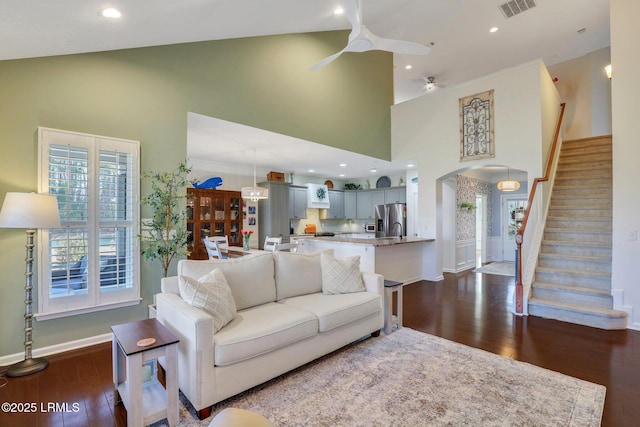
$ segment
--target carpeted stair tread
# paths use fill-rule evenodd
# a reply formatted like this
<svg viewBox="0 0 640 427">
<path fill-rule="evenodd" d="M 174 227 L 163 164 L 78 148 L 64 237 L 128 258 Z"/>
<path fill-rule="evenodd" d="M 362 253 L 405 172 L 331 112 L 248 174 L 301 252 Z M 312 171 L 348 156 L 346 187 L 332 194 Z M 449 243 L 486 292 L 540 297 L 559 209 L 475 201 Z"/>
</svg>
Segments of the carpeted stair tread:
<svg viewBox="0 0 640 427">
<path fill-rule="evenodd" d="M 608 155 L 610 156 L 612 152 L 611 146 L 603 145 L 595 145 L 587 147 L 580 147 L 582 148 L 568 146 L 563 148 L 562 152 L 560 155 L 560 159 L 565 160 L 565 158 L 568 158 L 586 155 L 599 154 Z"/>
<path fill-rule="evenodd" d="M 557 284 L 552 283 L 540 282 L 535 282 L 532 284 L 532 288 L 539 288 L 559 290 L 589 295 L 606 296 L 611 296 L 609 291 L 600 289 L 589 288 L 577 286 Z"/>
<path fill-rule="evenodd" d="M 558 268 L 544 267 L 537 267 L 535 272 L 546 273 L 551 273 L 564 275 L 568 275 L 576 277 L 586 277 L 606 279 L 611 279 L 611 273 L 592 271 L 587 271 L 583 270 L 579 271 L 575 270 L 567 270 Z"/>
<path fill-rule="evenodd" d="M 611 248 L 611 243 L 605 242 L 575 242 L 559 240 L 546 240 L 546 239 L 542 241 L 543 244 L 556 245 L 578 246 L 589 247 Z"/>
<path fill-rule="evenodd" d="M 560 233 L 560 232 L 589 234 L 611 234 L 611 230 L 603 230 L 587 228 L 545 228 L 545 232 L 553 232 Z"/>
<path fill-rule="evenodd" d="M 552 301 L 533 297 L 529 301 L 529 306 L 544 306 L 557 308 L 572 312 L 585 313 L 597 316 L 612 318 L 627 318 L 627 313 L 623 311 L 598 307 L 593 307 L 576 304 Z"/>
<path fill-rule="evenodd" d="M 598 263 L 599 262 L 607 262 L 607 263 L 611 262 L 611 257 L 593 256 L 580 255 L 568 254 L 556 254 L 540 253 L 540 258 L 546 258 L 563 259 L 575 261 L 581 261 Z"/>
</svg>

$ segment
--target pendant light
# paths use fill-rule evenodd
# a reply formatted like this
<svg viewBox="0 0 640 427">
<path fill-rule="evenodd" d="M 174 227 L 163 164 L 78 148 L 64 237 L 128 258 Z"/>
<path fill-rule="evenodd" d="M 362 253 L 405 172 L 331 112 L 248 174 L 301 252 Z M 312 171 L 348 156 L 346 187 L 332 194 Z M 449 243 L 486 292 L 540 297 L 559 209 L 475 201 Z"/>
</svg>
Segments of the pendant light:
<svg viewBox="0 0 640 427">
<path fill-rule="evenodd" d="M 253 187 L 241 187 L 241 197 L 244 199 L 248 199 L 254 202 L 268 198 L 268 189 L 263 187 L 258 187 L 256 184 L 256 149 L 254 149 L 254 157 L 253 180 Z"/>
<path fill-rule="evenodd" d="M 514 191 L 518 190 L 520 188 L 520 184 L 519 182 L 514 180 L 510 180 L 510 176 L 509 169 L 508 167 L 508 176 L 507 180 L 505 180 L 498 182 L 497 187 L 499 190 L 507 192 Z"/>
</svg>

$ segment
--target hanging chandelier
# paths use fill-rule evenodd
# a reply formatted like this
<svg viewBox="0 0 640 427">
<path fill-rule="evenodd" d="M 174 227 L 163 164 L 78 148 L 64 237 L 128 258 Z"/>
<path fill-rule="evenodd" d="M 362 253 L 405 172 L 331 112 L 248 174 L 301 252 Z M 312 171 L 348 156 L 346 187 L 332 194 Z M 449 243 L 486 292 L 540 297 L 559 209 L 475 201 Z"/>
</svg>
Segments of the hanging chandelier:
<svg viewBox="0 0 640 427">
<path fill-rule="evenodd" d="M 514 191 L 518 190 L 520 188 L 520 184 L 519 182 L 514 180 L 510 180 L 510 176 L 509 169 L 508 167 L 508 175 L 507 180 L 505 180 L 498 182 L 497 187 L 499 190 L 507 192 Z"/>
<path fill-rule="evenodd" d="M 244 199 L 248 199 L 254 202 L 268 198 L 268 189 L 263 187 L 258 187 L 256 183 L 256 149 L 254 149 L 254 156 L 253 179 L 253 187 L 241 187 L 241 197 Z"/>
</svg>

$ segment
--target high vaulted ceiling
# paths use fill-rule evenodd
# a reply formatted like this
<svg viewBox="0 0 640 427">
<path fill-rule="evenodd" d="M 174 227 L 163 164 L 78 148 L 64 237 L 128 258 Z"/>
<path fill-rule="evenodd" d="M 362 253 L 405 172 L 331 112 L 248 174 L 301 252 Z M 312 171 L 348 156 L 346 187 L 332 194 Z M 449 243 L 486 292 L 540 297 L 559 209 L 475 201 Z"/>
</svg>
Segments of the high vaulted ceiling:
<svg viewBox="0 0 640 427">
<path fill-rule="evenodd" d="M 396 103 L 426 94 L 424 78 L 432 76 L 437 84 L 435 90 L 469 81 L 494 72 L 540 58 L 549 66 L 609 46 L 609 0 L 535 0 L 535 7 L 507 19 L 498 6 L 508 0 L 362 0 L 363 22 L 376 36 L 407 40 L 431 46 L 431 52 L 426 56 L 394 55 L 394 86 Z M 0 0 L 0 60 L 68 54 L 241 37 L 350 29 L 346 16 L 334 15 L 333 11 L 345 0 L 92 0 L 22 1 Z M 251 141 L 256 137 L 239 134 L 243 126 L 224 126 L 204 118 L 190 127 L 189 151 L 198 150 L 215 134 L 223 134 L 228 140 Z M 323 159 L 323 164 L 335 163 L 346 155 L 306 141 L 264 135 L 259 138 L 263 145 L 274 144 L 273 137 L 281 144 L 290 143 L 292 149 L 279 152 L 293 152 L 302 143 L 308 144 L 305 151 L 310 159 Z M 364 176 L 369 167 L 377 167 L 380 174 L 393 172 L 406 165 L 356 155 L 347 162 L 361 165 L 363 170 L 353 171 L 348 176 Z M 304 174 L 310 166 L 296 158 L 280 156 L 278 165 L 257 159 L 264 166 Z M 217 156 L 219 160 L 252 164 L 253 158 L 245 154 L 258 146 L 255 142 L 252 146 L 238 147 L 238 153 L 228 153 L 228 159 Z M 116 7 L 123 13 L 120 19 L 108 19 L 100 16 L 104 7 Z M 340 171 L 327 169 L 317 172 L 327 176 Z M 499 27 L 498 32 L 490 33 L 490 27 Z M 533 0 L 512 0 L 519 3 Z"/>
<path fill-rule="evenodd" d="M 363 22 L 377 36 L 408 40 L 431 46 L 431 53 L 425 56 L 394 55 L 396 102 L 425 94 L 423 77 L 433 76 L 438 84 L 451 86 L 541 57 L 549 65 L 565 61 L 609 45 L 609 0 L 535 0 L 536 6 L 507 20 L 498 6 L 508 0 L 362 0 Z M 345 16 L 334 15 L 333 11 L 343 0 L 94 0 L 20 1 L 0 0 L 0 60 L 98 51 L 240 37 L 349 29 L 349 24 Z M 106 7 L 117 7 L 123 16 L 116 20 L 101 17 L 101 10 Z M 500 28 L 495 34 L 488 31 L 494 26 Z M 405 65 L 413 65 L 412 69 L 406 70 Z"/>
</svg>

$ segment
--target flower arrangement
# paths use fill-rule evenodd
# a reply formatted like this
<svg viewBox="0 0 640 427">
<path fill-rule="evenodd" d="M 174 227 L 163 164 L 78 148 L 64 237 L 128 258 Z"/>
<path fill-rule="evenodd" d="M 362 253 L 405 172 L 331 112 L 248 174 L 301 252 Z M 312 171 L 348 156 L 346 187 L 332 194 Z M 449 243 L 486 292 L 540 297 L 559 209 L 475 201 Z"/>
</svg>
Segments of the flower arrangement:
<svg viewBox="0 0 640 427">
<path fill-rule="evenodd" d="M 249 250 L 250 248 L 250 239 L 252 234 L 254 233 L 253 230 L 240 230 L 240 232 L 243 238 L 243 249 L 245 250 Z"/>
</svg>

